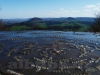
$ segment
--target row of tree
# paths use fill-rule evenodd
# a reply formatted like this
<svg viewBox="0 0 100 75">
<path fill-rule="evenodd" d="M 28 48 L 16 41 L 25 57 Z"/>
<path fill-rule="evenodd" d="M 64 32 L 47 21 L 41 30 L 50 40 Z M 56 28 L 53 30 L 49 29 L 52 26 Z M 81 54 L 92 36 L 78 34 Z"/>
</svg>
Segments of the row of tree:
<svg viewBox="0 0 100 75">
<path fill-rule="evenodd" d="M 2 22 L 4 21 L 0 20 L 0 31 L 7 31 L 11 28 L 7 26 Z"/>
<path fill-rule="evenodd" d="M 4 25 L 1 19 L 0 22 L 0 30 L 3 30 L 4 29 Z"/>
</svg>

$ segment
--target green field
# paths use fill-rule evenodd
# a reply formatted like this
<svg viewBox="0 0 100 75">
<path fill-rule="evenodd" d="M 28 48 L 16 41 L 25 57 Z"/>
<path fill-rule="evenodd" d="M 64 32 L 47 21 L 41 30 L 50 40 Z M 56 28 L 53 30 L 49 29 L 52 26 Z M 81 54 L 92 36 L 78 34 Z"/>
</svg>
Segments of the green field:
<svg viewBox="0 0 100 75">
<path fill-rule="evenodd" d="M 24 25 L 19 26 L 15 25 L 14 27 L 13 25 L 10 29 L 10 31 L 18 30 L 22 30 L 30 28 Z"/>
<path fill-rule="evenodd" d="M 86 30 L 90 27 L 88 25 L 75 21 L 50 21 L 52 22 L 48 21 L 50 23 L 47 23 L 44 21 L 40 22 L 35 22 L 33 25 L 33 26 L 21 24 L 19 25 L 20 24 L 12 26 L 10 29 L 10 31 L 19 30 L 27 30 L 28 28 L 28 30 L 32 29 L 35 30 L 33 29 L 37 30 L 41 29 L 42 30 L 46 29 L 47 30 L 58 30 L 65 31 L 70 30 L 68 31 L 75 29 L 77 31 L 82 31 L 80 32 L 86 31 L 88 31 Z M 37 28 L 34 28 L 35 27 Z"/>
</svg>

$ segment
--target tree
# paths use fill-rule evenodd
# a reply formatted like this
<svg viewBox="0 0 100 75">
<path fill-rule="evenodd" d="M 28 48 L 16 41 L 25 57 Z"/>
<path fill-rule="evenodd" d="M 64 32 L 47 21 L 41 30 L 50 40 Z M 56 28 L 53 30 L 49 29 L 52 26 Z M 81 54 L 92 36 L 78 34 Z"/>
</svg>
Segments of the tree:
<svg viewBox="0 0 100 75">
<path fill-rule="evenodd" d="M 100 13 L 98 13 L 97 15 L 96 13 L 96 17 L 93 24 L 90 26 L 89 31 L 91 31 L 95 33 L 98 32 L 100 32 Z"/>
<path fill-rule="evenodd" d="M 0 30 L 1 32 L 4 28 L 4 25 L 1 19 L 0 22 Z"/>
<path fill-rule="evenodd" d="M 3 30 L 4 26 L 4 25 L 1 19 L 0 22 L 0 31 Z M 1 8 L 0 6 L 0 10 L 1 12 Z"/>
<path fill-rule="evenodd" d="M 3 30 L 4 26 L 3 22 L 2 21 L 1 19 L 0 22 L 0 31 Z M 0 10 L 1 12 L 1 7 Z"/>
<path fill-rule="evenodd" d="M 1 18 L 0 20 L 0 31 L 7 30 L 9 30 L 9 27 L 5 26 Z M 0 10 L 1 12 L 1 8 L 0 6 Z"/>
</svg>

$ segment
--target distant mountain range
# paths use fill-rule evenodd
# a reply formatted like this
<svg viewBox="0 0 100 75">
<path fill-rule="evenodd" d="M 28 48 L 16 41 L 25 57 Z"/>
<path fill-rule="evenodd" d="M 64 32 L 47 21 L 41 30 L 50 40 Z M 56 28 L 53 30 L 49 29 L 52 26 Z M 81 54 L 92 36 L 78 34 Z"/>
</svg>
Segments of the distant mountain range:
<svg viewBox="0 0 100 75">
<path fill-rule="evenodd" d="M 77 18 L 69 17 L 63 17 L 59 18 L 41 18 L 44 20 L 69 20 L 82 21 L 88 21 L 93 22 L 95 18 L 91 17 L 75 17 Z"/>
<path fill-rule="evenodd" d="M 61 17 L 59 18 L 41 18 L 42 20 L 47 21 L 53 21 L 51 20 L 56 21 L 62 20 L 65 21 L 63 20 L 74 21 L 83 21 L 94 22 L 94 19 L 96 18 L 90 17 L 75 17 L 77 18 L 71 17 Z M 27 21 L 31 18 L 18 18 L 16 19 L 2 19 L 3 22 L 8 25 L 15 23 L 21 23 L 22 22 Z"/>
<path fill-rule="evenodd" d="M 33 17 L 35 18 L 31 18 L 19 19 L 3 19 L 3 21 L 5 24 L 5 28 L 12 31 L 13 30 L 54 30 L 69 31 L 75 30 L 78 31 L 88 31 L 88 29 L 90 26 L 91 25 L 92 25 L 95 19 L 96 18 L 86 17 L 78 17 L 74 18 L 72 17 L 68 17 L 54 18 L 43 18 Z"/>
<path fill-rule="evenodd" d="M 26 18 L 21 19 L 23 18 L 19 18 L 17 19 L 2 19 L 3 23 L 6 23 L 4 24 L 9 25 L 15 23 L 20 23 L 28 20 L 30 19 Z"/>
</svg>

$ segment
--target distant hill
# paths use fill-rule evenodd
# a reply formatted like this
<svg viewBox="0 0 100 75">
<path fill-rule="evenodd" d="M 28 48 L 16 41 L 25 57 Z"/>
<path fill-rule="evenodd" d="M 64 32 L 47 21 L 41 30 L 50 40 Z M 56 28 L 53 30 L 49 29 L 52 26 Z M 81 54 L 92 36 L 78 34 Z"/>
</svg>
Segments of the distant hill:
<svg viewBox="0 0 100 75">
<path fill-rule="evenodd" d="M 36 17 L 29 19 L 28 22 L 33 22 L 31 21 L 36 22 L 42 21 L 42 19 L 37 17 Z"/>
<path fill-rule="evenodd" d="M 94 22 L 95 18 L 91 17 L 76 17 L 78 18 L 74 18 L 78 21 L 85 21 Z"/>
<path fill-rule="evenodd" d="M 90 17 L 75 17 L 77 18 L 71 17 L 67 17 L 53 18 L 38 18 L 34 17 L 36 18 L 24 18 L 10 19 L 2 19 L 5 24 L 8 25 L 16 23 L 22 23 L 20 22 L 30 21 L 35 20 L 33 21 L 38 20 L 49 21 L 53 21 L 51 20 L 56 21 L 60 21 L 58 20 L 62 21 L 60 20 L 65 21 L 70 21 L 68 20 L 73 21 L 84 21 L 82 22 L 86 21 L 90 22 L 94 22 L 94 19 L 96 18 Z"/>
<path fill-rule="evenodd" d="M 92 19 L 90 18 L 85 18 L 87 19 L 83 18 L 79 17 L 81 18 L 71 18 L 73 17 L 63 18 L 64 17 L 60 18 L 51 18 L 53 19 L 46 18 L 48 19 L 44 18 L 39 18 L 35 17 L 33 18 L 27 19 L 26 21 L 15 23 L 8 25 L 6 25 L 12 28 L 9 30 L 22 30 L 26 29 L 31 30 L 63 30 L 64 31 L 76 29 L 78 31 L 87 31 L 88 27 L 93 23 L 93 17 Z"/>
<path fill-rule="evenodd" d="M 3 23 L 7 25 L 14 24 L 15 23 L 19 23 L 29 20 L 28 18 L 20 18 L 18 19 L 2 19 Z"/>
<path fill-rule="evenodd" d="M 19 26 L 24 25 L 33 27 L 31 26 L 37 26 L 39 22 L 40 24 L 43 20 L 40 18 L 35 17 L 33 18 L 27 19 L 24 21 L 20 20 L 23 22 L 18 22 L 16 24 L 16 22 L 8 25 L 11 26 L 15 26 L 15 25 Z"/>
<path fill-rule="evenodd" d="M 77 18 L 71 17 L 62 17 L 60 18 L 42 18 L 42 19 L 47 21 L 54 20 L 70 20 L 81 21 L 85 21 L 94 22 L 94 19 L 96 18 L 90 17 L 75 17 Z"/>
<path fill-rule="evenodd" d="M 3 19 L 4 24 L 5 22 L 5 26 L 6 26 L 11 30 L 58 30 L 67 31 L 68 29 L 68 31 L 72 30 L 81 31 L 87 31 L 87 30 L 94 21 L 95 18 L 87 17 L 75 17 L 77 18 L 72 17 L 68 17 L 54 18 L 43 18 L 33 17 L 35 18 L 21 19 L 11 19 L 7 20 Z"/>
</svg>

